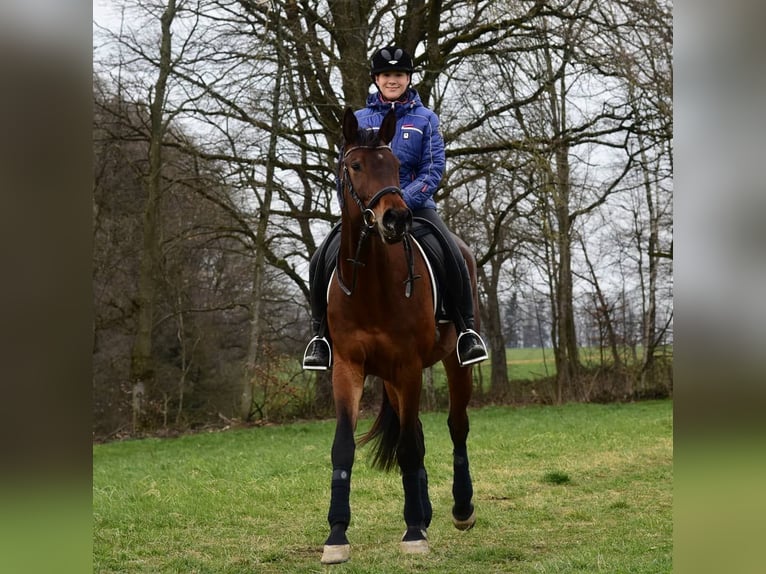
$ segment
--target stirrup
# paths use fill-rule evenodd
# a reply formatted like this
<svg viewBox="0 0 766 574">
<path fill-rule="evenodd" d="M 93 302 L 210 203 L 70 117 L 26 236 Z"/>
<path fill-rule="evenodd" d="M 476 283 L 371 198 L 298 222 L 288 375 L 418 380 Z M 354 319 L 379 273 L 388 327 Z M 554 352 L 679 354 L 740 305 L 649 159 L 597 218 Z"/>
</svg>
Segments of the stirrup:
<svg viewBox="0 0 766 574">
<path fill-rule="evenodd" d="M 304 352 L 302 367 L 305 370 L 326 371 L 332 364 L 332 348 L 328 340 L 324 337 L 314 336 L 310 341 Z M 327 349 L 327 358 L 328 356 L 327 364 L 307 364 L 306 362 L 309 351 L 315 343 L 324 343 Z"/>
<path fill-rule="evenodd" d="M 474 330 L 469 328 L 459 334 L 456 344 L 456 351 L 459 363 L 462 366 L 467 366 L 487 359 L 488 357 L 486 346 L 480 335 Z M 469 334 L 473 334 L 477 339 L 482 349 L 482 353 L 474 358 L 469 358 L 464 361 L 460 354 L 460 341 L 462 337 Z"/>
</svg>

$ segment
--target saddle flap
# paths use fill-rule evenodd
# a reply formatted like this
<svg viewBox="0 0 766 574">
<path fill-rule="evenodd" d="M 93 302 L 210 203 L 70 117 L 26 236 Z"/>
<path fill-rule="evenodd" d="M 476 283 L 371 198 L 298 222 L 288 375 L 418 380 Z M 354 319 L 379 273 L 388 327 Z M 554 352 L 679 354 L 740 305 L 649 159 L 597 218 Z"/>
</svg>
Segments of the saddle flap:
<svg viewBox="0 0 766 574">
<path fill-rule="evenodd" d="M 421 252 L 427 264 L 434 291 L 435 315 L 438 321 L 450 321 L 444 306 L 444 297 L 443 293 L 448 279 L 446 275 L 445 254 L 441 242 L 438 237 L 439 230 L 426 219 L 414 217 L 410 235 Z"/>
</svg>

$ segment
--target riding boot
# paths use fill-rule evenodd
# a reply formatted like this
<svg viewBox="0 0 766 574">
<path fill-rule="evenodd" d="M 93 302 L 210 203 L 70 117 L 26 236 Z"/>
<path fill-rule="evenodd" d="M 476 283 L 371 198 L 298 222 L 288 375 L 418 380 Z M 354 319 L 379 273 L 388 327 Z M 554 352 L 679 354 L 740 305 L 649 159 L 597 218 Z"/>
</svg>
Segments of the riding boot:
<svg viewBox="0 0 766 574">
<path fill-rule="evenodd" d="M 313 336 L 304 352 L 303 365 L 303 370 L 328 370 L 332 364 L 332 353 L 326 317 L 327 305 L 326 295 L 327 287 L 325 253 L 329 248 L 331 257 L 337 250 L 337 241 L 339 226 L 335 227 L 327 237 L 311 259 L 309 270 L 310 302 L 312 319 L 311 323 Z"/>
<path fill-rule="evenodd" d="M 462 287 L 456 301 L 456 325 L 459 331 L 457 342 L 457 353 L 460 366 L 466 366 L 488 359 L 486 345 L 474 328 L 474 315 L 472 291 L 466 265 L 462 261 Z"/>
<path fill-rule="evenodd" d="M 312 319 L 312 332 L 314 336 L 309 343 L 304 353 L 303 362 L 303 370 L 326 370 L 332 365 L 332 353 L 329 339 L 326 335 L 325 320 L 320 320 Z"/>
</svg>

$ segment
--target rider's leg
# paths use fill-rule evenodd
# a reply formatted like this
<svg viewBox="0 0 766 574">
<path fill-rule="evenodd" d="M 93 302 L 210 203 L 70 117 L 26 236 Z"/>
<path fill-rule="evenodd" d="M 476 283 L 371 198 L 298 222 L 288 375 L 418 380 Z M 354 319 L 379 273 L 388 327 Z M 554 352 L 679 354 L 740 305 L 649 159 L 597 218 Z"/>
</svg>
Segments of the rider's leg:
<svg viewBox="0 0 766 574">
<path fill-rule="evenodd" d="M 311 311 L 311 324 L 313 337 L 305 350 L 303 360 L 303 369 L 308 370 L 327 370 L 332 364 L 331 344 L 326 322 L 327 298 L 326 257 L 337 250 L 339 226 L 335 226 L 327 236 L 311 258 L 309 270 L 310 301 Z"/>
<path fill-rule="evenodd" d="M 414 212 L 413 216 L 426 219 L 438 229 L 440 233 L 435 233 L 443 247 L 445 254 L 445 262 L 448 279 L 445 286 L 447 305 L 458 330 L 457 353 L 461 365 L 467 365 L 482 361 L 488 358 L 486 346 L 475 328 L 473 298 L 469 274 L 463 257 L 449 230 L 434 209 L 421 209 Z"/>
</svg>

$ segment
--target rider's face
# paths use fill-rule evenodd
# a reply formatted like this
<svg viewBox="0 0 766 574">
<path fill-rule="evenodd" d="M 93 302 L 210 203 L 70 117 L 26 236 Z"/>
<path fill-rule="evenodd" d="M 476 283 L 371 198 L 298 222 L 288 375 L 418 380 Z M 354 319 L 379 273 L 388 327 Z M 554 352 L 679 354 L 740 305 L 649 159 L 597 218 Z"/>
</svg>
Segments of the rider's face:
<svg viewBox="0 0 766 574">
<path fill-rule="evenodd" d="M 375 76 L 375 81 L 384 99 L 391 101 L 397 100 L 405 93 L 410 81 L 410 76 L 406 72 L 400 71 L 386 71 Z"/>
</svg>

